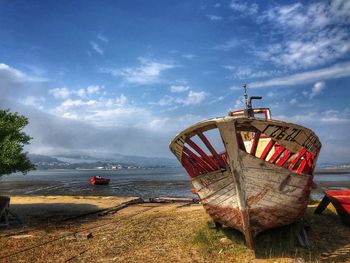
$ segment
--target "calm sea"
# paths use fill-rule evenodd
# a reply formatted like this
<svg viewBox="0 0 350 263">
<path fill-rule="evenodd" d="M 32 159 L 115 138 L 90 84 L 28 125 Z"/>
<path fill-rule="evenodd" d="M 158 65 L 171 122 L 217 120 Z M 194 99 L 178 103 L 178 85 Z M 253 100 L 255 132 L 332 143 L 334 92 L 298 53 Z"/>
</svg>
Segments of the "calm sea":
<svg viewBox="0 0 350 263">
<path fill-rule="evenodd" d="M 158 168 L 156 169 L 142 169 L 106 171 L 96 170 L 44 170 L 32 171 L 26 175 L 18 174 L 14 174 L 0 177 L 0 194 L 5 195 L 88 195 L 111 196 L 136 196 L 144 198 L 164 196 L 173 197 L 197 197 L 191 193 L 191 184 L 185 171 L 181 168 Z M 321 185 L 319 192 L 322 188 L 343 187 L 349 187 L 350 181 L 350 170 L 346 171 L 342 170 L 341 172 L 333 171 L 330 173 L 323 171 L 315 176 L 315 182 Z M 110 178 L 111 180 L 110 185 L 98 186 L 89 185 L 89 178 L 95 175 Z"/>
</svg>

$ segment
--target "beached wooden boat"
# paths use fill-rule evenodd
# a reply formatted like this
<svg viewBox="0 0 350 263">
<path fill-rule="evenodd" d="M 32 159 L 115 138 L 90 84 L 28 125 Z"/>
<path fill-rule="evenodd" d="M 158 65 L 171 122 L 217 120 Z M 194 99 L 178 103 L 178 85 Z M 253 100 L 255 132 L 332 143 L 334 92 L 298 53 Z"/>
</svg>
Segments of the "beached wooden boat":
<svg viewBox="0 0 350 263">
<path fill-rule="evenodd" d="M 90 183 L 96 185 L 105 185 L 109 184 L 110 180 L 111 179 L 101 177 L 99 176 L 95 176 L 91 178 L 90 179 Z"/>
<path fill-rule="evenodd" d="M 245 236 L 247 246 L 253 249 L 255 236 L 264 230 L 290 224 L 303 217 L 306 210 L 310 192 L 313 182 L 313 173 L 320 150 L 321 144 L 314 132 L 304 127 L 295 124 L 272 119 L 269 108 L 261 108 L 253 109 L 251 105 L 251 99 L 258 99 L 262 97 L 252 97 L 248 99 L 246 95 L 247 109 L 238 111 L 230 112 L 228 116 L 211 119 L 196 124 L 179 133 L 170 144 L 170 148 L 190 176 L 193 187 L 198 195 L 203 206 L 216 223 L 240 230 Z M 258 118 L 260 114 L 263 118 Z"/>
<path fill-rule="evenodd" d="M 331 202 L 335 208 L 338 214 L 342 220 L 345 224 L 350 225 L 350 190 L 327 190 L 326 192 L 325 190 L 325 195 L 318 207 L 316 208 L 315 213 L 320 215 L 329 204 Z"/>
</svg>

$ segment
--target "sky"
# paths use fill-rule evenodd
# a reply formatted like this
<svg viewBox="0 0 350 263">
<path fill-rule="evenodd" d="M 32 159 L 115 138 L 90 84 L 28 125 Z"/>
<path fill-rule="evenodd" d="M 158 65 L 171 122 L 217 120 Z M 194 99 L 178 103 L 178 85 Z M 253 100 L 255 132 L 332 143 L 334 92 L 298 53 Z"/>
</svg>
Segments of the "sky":
<svg viewBox="0 0 350 263">
<path fill-rule="evenodd" d="M 273 118 L 297 123 L 314 130 L 323 144 L 319 162 L 338 163 L 350 162 L 350 141 L 348 137 L 350 126 L 350 1 L 236 1 L 140 0 L 126 1 L 28 1 L 6 0 L 0 2 L 0 108 L 8 108 L 28 117 L 30 122 L 25 131 L 33 137 L 32 142 L 26 149 L 30 153 L 53 155 L 62 154 L 110 155 L 117 154 L 162 157 L 172 157 L 168 145 L 171 139 L 183 129 L 201 120 L 226 115 L 228 111 L 244 107 L 242 85 L 246 82 L 248 86 L 248 95 L 263 96 L 263 100 L 255 102 L 256 107 L 270 107 Z"/>
</svg>

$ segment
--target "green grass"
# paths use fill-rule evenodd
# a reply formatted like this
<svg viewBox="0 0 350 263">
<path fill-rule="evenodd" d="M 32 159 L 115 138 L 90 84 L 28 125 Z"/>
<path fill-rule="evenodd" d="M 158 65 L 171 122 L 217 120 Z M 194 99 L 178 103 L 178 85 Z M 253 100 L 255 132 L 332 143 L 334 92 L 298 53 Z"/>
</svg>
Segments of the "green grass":
<svg viewBox="0 0 350 263">
<path fill-rule="evenodd" d="M 245 247 L 243 235 L 238 231 L 225 227 L 218 229 L 210 229 L 204 222 L 194 235 L 193 242 L 198 248 L 203 257 L 208 259 L 213 262 L 235 261 L 238 262 L 249 262 L 255 258 L 266 260 L 268 262 L 288 262 L 297 258 L 302 258 L 306 262 L 320 262 L 322 257 L 329 253 L 332 255 L 321 262 L 344 262 L 350 259 L 350 228 L 343 224 L 331 207 L 325 211 L 323 215 L 317 215 L 313 214 L 314 208 L 308 207 L 305 218 L 305 225 L 310 226 L 307 232 L 310 246 L 306 248 L 301 247 L 298 241 L 297 234 L 300 230 L 302 226 L 301 222 L 275 229 L 272 229 L 258 235 L 255 239 L 255 254 L 250 250 Z M 220 239 L 226 237 L 232 241 L 231 245 L 221 244 Z"/>
</svg>

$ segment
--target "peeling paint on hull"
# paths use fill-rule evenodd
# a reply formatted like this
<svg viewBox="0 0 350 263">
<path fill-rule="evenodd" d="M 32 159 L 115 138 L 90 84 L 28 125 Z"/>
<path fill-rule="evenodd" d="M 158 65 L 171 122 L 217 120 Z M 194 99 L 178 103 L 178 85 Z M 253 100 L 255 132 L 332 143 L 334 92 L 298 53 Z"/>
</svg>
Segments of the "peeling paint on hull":
<svg viewBox="0 0 350 263">
<path fill-rule="evenodd" d="M 254 249 L 254 237 L 261 232 L 268 229 L 290 224 L 303 217 L 306 209 L 311 187 L 313 183 L 313 172 L 321 146 L 318 138 L 311 130 L 295 124 L 272 120 L 264 120 L 252 118 L 223 117 L 201 122 L 191 127 L 178 134 L 170 144 L 170 148 L 189 174 L 194 189 L 207 213 L 212 217 L 214 221 L 241 231 L 245 236 L 247 246 Z M 218 140 L 222 142 L 224 151 L 218 151 L 214 145 L 218 143 L 212 138 L 207 138 L 212 130 L 217 130 L 219 135 Z"/>
</svg>

